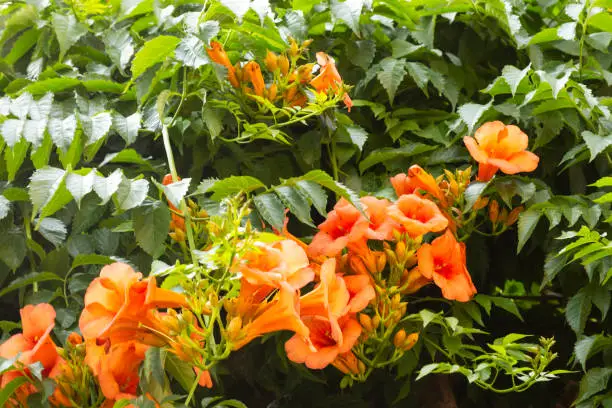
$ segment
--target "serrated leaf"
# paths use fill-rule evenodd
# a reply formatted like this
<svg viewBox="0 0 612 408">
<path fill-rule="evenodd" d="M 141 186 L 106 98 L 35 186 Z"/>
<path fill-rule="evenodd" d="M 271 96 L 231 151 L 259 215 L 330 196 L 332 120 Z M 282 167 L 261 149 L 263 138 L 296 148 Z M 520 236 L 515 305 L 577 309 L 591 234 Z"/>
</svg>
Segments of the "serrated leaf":
<svg viewBox="0 0 612 408">
<path fill-rule="evenodd" d="M 4 219 L 9 213 L 11 206 L 10 202 L 4 195 L 0 195 L 0 220 Z"/>
<path fill-rule="evenodd" d="M 493 304 L 498 307 L 512 314 L 518 318 L 523 322 L 523 318 L 514 300 L 509 298 L 491 296 L 490 299 Z"/>
<path fill-rule="evenodd" d="M 612 367 L 596 367 L 589 370 L 581 380 L 580 385 L 578 398 L 576 402 L 580 408 L 582 407 L 581 402 L 585 401 L 594 395 L 602 391 L 606 390 L 609 380 L 612 375 Z M 592 403 L 586 406 L 594 406 Z"/>
<path fill-rule="evenodd" d="M 71 265 L 71 270 L 81 266 L 90 265 L 107 265 L 118 261 L 113 257 L 104 255 L 94 254 L 78 254 L 74 259 Z"/>
<path fill-rule="evenodd" d="M 89 117 L 81 117 L 81 123 L 84 132 L 87 137 L 86 146 L 93 145 L 105 137 L 108 133 L 112 124 L 112 118 L 110 112 L 101 112 Z"/>
<path fill-rule="evenodd" d="M 333 17 L 346 23 L 349 28 L 358 36 L 360 36 L 359 21 L 361 16 L 361 12 L 364 4 L 364 0 L 332 0 L 330 6 L 331 12 Z"/>
<path fill-rule="evenodd" d="M 60 61 L 63 57 L 73 44 L 74 44 L 88 31 L 86 26 L 78 21 L 72 13 L 65 15 L 58 13 L 53 13 L 51 18 L 53 27 L 56 34 L 60 49 Z"/>
<path fill-rule="evenodd" d="M 274 188 L 274 190 L 284 204 L 289 210 L 293 214 L 303 223 L 313 227 L 314 225 L 310 216 L 310 206 L 305 196 L 302 196 L 300 192 L 295 188 L 288 186 L 279 186 Z"/>
<path fill-rule="evenodd" d="M 179 37 L 161 35 L 146 42 L 142 48 L 137 52 L 132 64 L 132 79 L 134 80 L 143 74 L 148 69 L 156 64 L 165 60 L 165 59 L 173 54 L 180 41 Z"/>
<path fill-rule="evenodd" d="M 420 143 L 411 143 L 398 148 L 386 147 L 372 151 L 366 158 L 359 163 L 359 171 L 362 173 L 369 168 L 379 163 L 401 158 L 407 158 L 436 149 L 436 147 Z"/>
<path fill-rule="evenodd" d="M 265 193 L 254 197 L 254 205 L 264 220 L 270 224 L 274 228 L 279 231 L 283 229 L 285 214 L 285 207 L 279 198 L 273 193 Z"/>
<path fill-rule="evenodd" d="M 66 238 L 67 232 L 67 227 L 61 220 L 54 218 L 47 217 L 39 222 L 37 226 L 38 232 L 45 238 L 57 247 L 63 244 Z"/>
<path fill-rule="evenodd" d="M 416 62 L 407 62 L 405 65 L 407 71 L 410 76 L 415 82 L 417 86 L 421 89 L 426 96 L 428 96 L 427 85 L 430 79 L 429 73 L 429 69 L 424 64 Z"/>
<path fill-rule="evenodd" d="M 468 185 L 465 191 L 464 195 L 465 199 L 465 206 L 463 212 L 465 213 L 471 210 L 473 206 L 478 199 L 489 184 L 486 182 L 473 182 Z"/>
<path fill-rule="evenodd" d="M 228 8 L 236 17 L 239 22 L 240 22 L 249 9 L 250 5 L 250 1 L 240 0 L 220 0 L 219 2 L 224 6 Z"/>
<path fill-rule="evenodd" d="M 587 148 L 589 149 L 590 155 L 590 160 L 588 161 L 593 161 L 598 155 L 604 151 L 610 146 L 612 145 L 612 134 L 605 136 L 601 136 L 593 133 L 589 131 L 583 131 L 581 135 L 586 144 Z"/>
<path fill-rule="evenodd" d="M 135 180 L 131 180 L 125 177 L 124 176 L 116 192 L 116 198 L 118 207 L 123 210 L 128 210 L 136 207 L 142 204 L 146 198 L 149 188 L 149 184 L 147 180 L 143 179 Z"/>
<path fill-rule="evenodd" d="M 468 133 L 471 134 L 473 133 L 475 127 L 484 113 L 489 110 L 492 104 L 493 98 L 490 102 L 484 105 L 473 103 L 468 103 L 463 105 L 459 107 L 457 111 L 461 119 L 468 127 Z"/>
<path fill-rule="evenodd" d="M 347 50 L 347 55 L 351 62 L 365 70 L 369 68 L 373 61 L 375 56 L 376 50 L 376 43 L 371 40 L 359 40 L 361 41 L 349 42 Z"/>
<path fill-rule="evenodd" d="M 138 111 L 129 116 L 125 117 L 118 113 L 114 112 L 112 116 L 113 129 L 126 141 L 126 145 L 130 145 L 136 141 L 140 127 L 142 116 Z"/>
<path fill-rule="evenodd" d="M 327 214 L 326 207 L 328 198 L 325 190 L 317 184 L 311 181 L 301 180 L 295 183 L 302 192 L 310 201 L 315 208 L 324 218 Z"/>
<path fill-rule="evenodd" d="M 584 331 L 587 319 L 591 311 L 592 303 L 587 291 L 583 288 L 570 298 L 567 304 L 565 313 L 567 322 L 575 333 L 580 334 Z"/>
<path fill-rule="evenodd" d="M 334 180 L 329 174 L 321 170 L 312 170 L 300 178 L 301 180 L 314 182 L 332 191 L 341 197 L 343 197 L 359 210 L 362 211 L 362 207 L 357 194 L 343 184 Z"/>
<path fill-rule="evenodd" d="M 30 109 L 30 107 L 34 102 L 31 94 L 25 92 L 20 95 L 15 99 L 11 100 L 9 108 L 10 112 L 18 118 L 24 120 Z"/>
<path fill-rule="evenodd" d="M 32 144 L 34 149 L 38 149 L 42 144 L 44 140 L 44 133 L 46 129 L 47 125 L 47 121 L 42 119 L 36 120 L 31 120 L 29 119 L 25 121 L 23 131 L 23 135 L 26 140 Z"/>
<path fill-rule="evenodd" d="M 198 37 L 207 45 L 212 39 L 216 37 L 220 29 L 220 25 L 218 21 L 214 20 L 209 20 L 200 24 L 198 34 L 197 32 Z"/>
<path fill-rule="evenodd" d="M 10 285 L 4 288 L 0 291 L 0 297 L 1 297 L 12 291 L 31 285 L 36 282 L 57 281 L 63 281 L 63 279 L 57 275 L 53 273 L 49 272 L 32 272 L 27 274 L 13 280 Z"/>
<path fill-rule="evenodd" d="M 115 65 L 117 65 L 122 73 L 134 53 L 133 41 L 128 30 L 126 29 L 111 29 L 102 37 L 105 44 L 106 53 Z"/>
<path fill-rule="evenodd" d="M 163 186 L 163 190 L 166 197 L 174 206 L 178 208 L 183 198 L 186 194 L 188 190 L 191 178 L 187 178 L 179 181 L 174 182 L 170 184 Z"/>
<path fill-rule="evenodd" d="M 405 61 L 391 58 L 385 58 L 380 63 L 380 71 L 376 74 L 379 81 L 388 94 L 391 105 L 392 104 L 397 90 L 406 75 Z"/>
<path fill-rule="evenodd" d="M 368 138 L 368 132 L 359 125 L 349 125 L 344 127 L 350 138 L 353 144 L 358 147 L 359 150 L 362 151 L 363 147 L 366 142 Z"/>
<path fill-rule="evenodd" d="M 33 207 L 33 214 L 36 214 L 40 211 L 47 205 L 54 195 L 59 189 L 64 180 L 66 173 L 64 170 L 52 167 L 45 167 L 36 171 L 35 171 L 28 186 L 28 191 Z"/>
<path fill-rule="evenodd" d="M 26 255 L 27 248 L 26 243 L 26 238 L 23 230 L 15 228 L 1 231 L 0 236 L 0 260 L 12 270 L 16 270 L 21 264 Z"/>
<path fill-rule="evenodd" d="M 186 66 L 194 68 L 198 68 L 210 62 L 204 47 L 204 44 L 197 36 L 189 35 L 182 39 L 176 49 L 175 54 L 176 59 L 182 62 Z"/>
<path fill-rule="evenodd" d="M 164 248 L 164 243 L 168 235 L 171 218 L 170 212 L 168 208 L 164 203 L 156 201 L 149 205 L 136 207 L 133 211 L 134 230 L 137 243 L 142 249 L 154 258 L 157 258 L 163 254 Z"/>
<path fill-rule="evenodd" d="M 509 86 L 512 94 L 514 96 L 519 86 L 522 81 L 527 75 L 531 69 L 531 63 L 527 67 L 522 70 L 510 65 L 506 65 L 502 70 L 502 76 L 506 82 Z"/>
<path fill-rule="evenodd" d="M 9 148 L 13 148 L 22 137 L 24 128 L 25 122 L 24 120 L 14 119 L 6 119 L 2 124 L 0 128 L 0 132 L 6 144 Z"/>
<path fill-rule="evenodd" d="M 122 171 L 119 169 L 117 169 L 107 177 L 96 175 L 94 182 L 93 189 L 100 198 L 102 200 L 101 204 L 106 204 L 113 194 L 116 193 L 121 182 L 123 177 Z"/>
<path fill-rule="evenodd" d="M 76 115 L 70 115 L 64 119 L 56 118 L 50 118 L 48 125 L 48 130 L 54 144 L 64 152 L 68 151 L 73 141 L 77 125 Z"/>
<path fill-rule="evenodd" d="M 250 193 L 258 189 L 267 187 L 259 180 L 250 176 L 233 176 L 217 181 L 207 190 L 214 193 L 211 197 L 214 200 L 220 200 L 224 198 L 241 192 Z"/>
<path fill-rule="evenodd" d="M 160 385 L 164 384 L 165 373 L 164 372 L 162 360 L 161 349 L 157 347 L 150 347 L 145 353 L 145 358 L 143 364 L 143 371 L 145 379 L 149 384 L 152 379 Z"/>
<path fill-rule="evenodd" d="M 519 215 L 518 226 L 518 237 L 517 254 L 521 251 L 523 247 L 532 234 L 540 219 L 542 215 L 540 211 L 528 209 L 528 210 L 524 212 Z"/>
</svg>

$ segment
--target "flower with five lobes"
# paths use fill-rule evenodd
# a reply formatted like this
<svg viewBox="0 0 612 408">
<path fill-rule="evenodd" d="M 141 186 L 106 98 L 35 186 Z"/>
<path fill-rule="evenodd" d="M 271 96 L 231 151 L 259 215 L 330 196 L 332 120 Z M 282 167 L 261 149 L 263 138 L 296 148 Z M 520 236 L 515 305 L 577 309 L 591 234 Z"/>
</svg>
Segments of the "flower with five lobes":
<svg viewBox="0 0 612 408">
<path fill-rule="evenodd" d="M 406 194 L 401 196 L 389 209 L 389 216 L 399 224 L 402 228 L 410 237 L 415 238 L 423 235 L 429 232 L 439 232 L 444 230 L 448 225 L 448 221 L 434 202 L 426 198 L 422 198 L 415 194 Z"/>
<path fill-rule="evenodd" d="M 310 85 L 318 92 L 326 92 L 330 89 L 336 91 L 340 88 L 343 83 L 342 79 L 336 67 L 334 60 L 330 56 L 323 52 L 318 52 L 316 55 L 317 62 L 320 67 L 320 73 L 315 78 L 311 80 Z M 344 92 L 344 103 L 350 113 L 353 103 L 347 92 Z"/>
<path fill-rule="evenodd" d="M 539 157 L 533 153 L 526 150 L 528 146 L 528 136 L 515 125 L 505 125 L 498 121 L 484 123 L 475 133 L 474 138 L 466 135 L 463 140 L 471 155 L 479 164 L 478 181 L 489 181 L 499 169 L 506 174 L 515 174 L 521 172 L 532 172 L 538 167 Z"/>
<path fill-rule="evenodd" d="M 134 271 L 129 265 L 122 263 L 114 263 L 101 269 L 100 276 L 92 281 L 87 290 L 84 299 L 85 307 L 80 317 L 79 326 L 85 339 L 102 339 L 109 338 L 114 344 L 118 341 L 138 339 L 143 342 L 154 341 L 156 337 L 146 327 L 158 329 L 160 319 L 156 308 L 177 308 L 187 306 L 187 299 L 181 294 L 157 287 L 155 277 L 150 277 L 142 281 L 142 274 Z"/>
<path fill-rule="evenodd" d="M 418 270 L 424 277 L 433 281 L 442 290 L 442 294 L 446 299 L 467 302 L 476 294 L 476 290 L 466 266 L 465 244 L 458 242 L 451 231 L 447 230 L 444 234 L 433 240 L 431 244 L 424 244 L 417 250 Z"/>
</svg>

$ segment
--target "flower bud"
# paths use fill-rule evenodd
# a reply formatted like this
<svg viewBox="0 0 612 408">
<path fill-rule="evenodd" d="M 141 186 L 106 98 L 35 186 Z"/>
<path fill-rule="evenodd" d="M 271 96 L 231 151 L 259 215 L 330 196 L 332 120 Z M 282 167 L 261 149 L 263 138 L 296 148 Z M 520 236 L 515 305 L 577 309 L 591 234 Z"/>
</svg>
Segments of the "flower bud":
<svg viewBox="0 0 612 408">
<path fill-rule="evenodd" d="M 368 271 L 362 259 L 358 256 L 353 255 L 348 258 L 348 260 L 351 270 L 357 274 L 361 274 L 366 275 L 368 274 Z"/>
<path fill-rule="evenodd" d="M 378 315 L 373 317 L 371 321 L 372 321 L 372 330 L 376 330 L 380 324 L 381 319 L 380 318 Z"/>
<path fill-rule="evenodd" d="M 386 265 L 386 256 L 384 252 L 379 252 L 377 253 L 377 257 L 376 264 L 377 262 L 376 271 L 379 273 L 383 271 Z"/>
<path fill-rule="evenodd" d="M 83 343 L 83 339 L 82 336 L 75 332 L 71 332 L 68 337 L 67 339 L 67 343 L 73 346 L 75 346 L 79 345 Z"/>
<path fill-rule="evenodd" d="M 398 293 L 397 293 L 392 297 L 391 302 L 391 308 L 394 309 L 398 308 L 401 301 L 401 295 Z"/>
<path fill-rule="evenodd" d="M 523 205 L 515 208 L 510 212 L 506 221 L 506 225 L 509 226 L 513 225 L 517 221 L 520 214 L 524 209 Z"/>
<path fill-rule="evenodd" d="M 361 374 L 365 373 L 366 369 L 366 367 L 364 363 L 360 360 L 359 362 L 358 360 L 358 369 L 360 374 Z"/>
<path fill-rule="evenodd" d="M 271 84 L 267 91 L 267 99 L 271 101 L 273 101 L 276 99 L 277 95 L 277 86 L 274 82 L 273 84 Z"/>
<path fill-rule="evenodd" d="M 508 210 L 505 208 L 503 208 L 498 217 L 498 222 L 501 223 L 505 224 L 508 217 Z"/>
<path fill-rule="evenodd" d="M 495 224 L 497 222 L 499 215 L 499 203 L 494 200 L 489 203 L 489 218 L 491 222 L 491 223 Z"/>
<path fill-rule="evenodd" d="M 401 241 L 396 244 L 395 252 L 398 260 L 403 260 L 406 254 L 406 245 L 404 241 Z"/>
<path fill-rule="evenodd" d="M 363 314 L 359 314 L 359 321 L 366 332 L 370 332 L 373 331 L 373 323 L 371 318 L 367 315 L 362 313 Z"/>
<path fill-rule="evenodd" d="M 299 55 L 299 47 L 297 43 L 294 39 L 290 37 L 289 40 L 290 40 L 290 44 L 289 55 L 295 58 L 296 57 Z"/>
<path fill-rule="evenodd" d="M 410 350 L 417 342 L 419 338 L 419 333 L 410 333 L 406 338 L 402 347 L 403 350 L 406 351 Z"/>
<path fill-rule="evenodd" d="M 472 208 L 475 211 L 479 210 L 485 207 L 486 207 L 489 202 L 489 199 L 486 197 L 479 197 L 475 202 Z"/>
<path fill-rule="evenodd" d="M 304 41 L 303 41 L 301 45 L 301 49 L 302 47 L 303 49 L 309 46 L 313 41 L 313 39 L 309 39 Z"/>
<path fill-rule="evenodd" d="M 185 240 L 185 233 L 180 229 L 176 229 L 174 233 L 170 233 L 169 235 L 177 242 L 184 242 Z"/>
<path fill-rule="evenodd" d="M 289 62 L 288 58 L 284 55 L 281 55 L 277 60 L 278 66 L 280 69 L 281 74 L 284 76 L 288 74 L 289 68 Z"/>
<path fill-rule="evenodd" d="M 242 327 L 242 318 L 239 316 L 235 316 L 237 317 L 232 318 L 229 323 L 227 327 L 227 332 L 229 341 L 230 340 L 235 339 L 237 338 Z"/>
<path fill-rule="evenodd" d="M 406 339 L 407 334 L 406 333 L 404 329 L 400 329 L 395 335 L 393 341 L 394 346 L 401 349 Z"/>
<path fill-rule="evenodd" d="M 266 67 L 268 71 L 273 72 L 277 70 L 278 68 L 278 56 L 274 53 L 268 50 L 264 61 Z"/>
</svg>

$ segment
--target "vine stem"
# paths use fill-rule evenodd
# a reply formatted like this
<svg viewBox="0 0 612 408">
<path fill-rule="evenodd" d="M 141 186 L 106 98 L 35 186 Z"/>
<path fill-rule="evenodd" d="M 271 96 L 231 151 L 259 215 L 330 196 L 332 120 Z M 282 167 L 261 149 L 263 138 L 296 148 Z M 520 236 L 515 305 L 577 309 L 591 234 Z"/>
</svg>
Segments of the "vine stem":
<svg viewBox="0 0 612 408">
<path fill-rule="evenodd" d="M 194 381 L 191 388 L 187 398 L 184 405 L 188 406 L 195 393 L 195 391 L 202 375 L 204 371 L 202 370 L 201 369 Z"/>
</svg>

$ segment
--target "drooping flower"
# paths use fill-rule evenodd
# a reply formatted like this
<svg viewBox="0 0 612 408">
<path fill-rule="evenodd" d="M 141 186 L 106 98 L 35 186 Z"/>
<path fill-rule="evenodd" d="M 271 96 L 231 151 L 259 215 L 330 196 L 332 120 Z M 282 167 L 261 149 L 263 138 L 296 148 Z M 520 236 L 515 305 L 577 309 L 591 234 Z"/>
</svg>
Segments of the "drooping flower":
<svg viewBox="0 0 612 408">
<path fill-rule="evenodd" d="M 323 52 L 319 52 L 316 54 L 317 62 L 320 67 L 320 72 L 315 78 L 310 81 L 310 85 L 318 92 L 326 92 L 330 89 L 334 91 L 338 91 L 343 82 L 341 77 L 337 69 L 334 61 L 330 56 Z M 349 111 L 353 105 L 352 101 L 349 95 L 345 91 L 343 98 L 345 104 Z"/>
<path fill-rule="evenodd" d="M 309 261 L 304 249 L 292 240 L 282 240 L 270 244 L 256 243 L 254 250 L 250 251 L 241 259 L 236 268 L 236 271 L 241 273 L 245 280 L 254 285 L 264 285 L 270 287 L 270 291 L 274 288 L 280 288 L 281 283 L 285 282 L 295 289 L 303 287 L 314 279 L 314 272 L 309 266 Z"/>
<path fill-rule="evenodd" d="M 393 219 L 413 238 L 417 237 L 429 232 L 438 232 L 444 230 L 448 224 L 448 220 L 441 212 L 437 205 L 432 201 L 418 196 L 414 194 L 407 194 L 400 197 L 393 205 L 389 207 L 389 216 Z"/>
<path fill-rule="evenodd" d="M 369 228 L 369 222 L 361 213 L 361 212 L 346 200 L 342 198 L 336 204 L 333 210 L 329 212 L 326 220 L 318 226 L 319 231 L 314 237 L 309 247 L 309 256 L 316 257 L 321 255 L 330 256 L 336 256 L 348 245 L 352 243 L 357 243 L 364 240 Z"/>
<path fill-rule="evenodd" d="M 295 335 L 285 343 L 285 350 L 289 359 L 298 363 L 304 363 L 309 369 L 322 369 L 333 362 L 340 355 L 349 352 L 356 342 L 361 334 L 362 328 L 358 321 L 352 315 L 347 315 L 341 318 L 338 322 L 339 327 L 342 334 L 341 341 L 336 340 L 332 335 L 332 328 L 330 320 L 324 316 L 316 315 L 302 317 L 304 324 L 308 327 L 310 335 L 307 340 L 302 337 Z"/>
<path fill-rule="evenodd" d="M 114 263 L 104 267 L 97 278 L 92 281 L 85 294 L 85 306 L 79 321 L 79 326 L 85 339 L 91 339 L 116 337 L 114 343 L 120 339 L 133 339 L 152 335 L 140 326 L 156 327 L 158 319 L 156 308 L 176 308 L 186 306 L 187 302 L 183 295 L 164 289 L 158 288 L 154 276 L 141 281 L 142 274 L 134 271 L 129 265 L 122 263 Z"/>
<path fill-rule="evenodd" d="M 340 354 L 333 360 L 331 364 L 343 373 L 356 375 L 361 374 L 365 372 L 365 366 L 363 362 L 359 361 L 355 355 L 352 351 L 348 351 L 348 352 Z"/>
<path fill-rule="evenodd" d="M 244 81 L 248 81 L 252 84 L 254 92 L 257 96 L 263 97 L 264 95 L 265 85 L 260 66 L 257 62 L 253 61 L 249 61 L 243 68 L 243 77 Z"/>
<path fill-rule="evenodd" d="M 478 181 L 489 181 L 499 169 L 506 174 L 515 174 L 521 172 L 532 172 L 538 167 L 539 157 L 533 153 L 526 150 L 528 146 L 528 136 L 515 125 L 505 125 L 499 121 L 484 123 L 475 133 L 474 138 L 465 135 L 463 140 L 471 155 L 479 164 Z"/>
<path fill-rule="evenodd" d="M 376 295 L 374 289 L 371 284 L 371 279 L 366 275 L 344 275 L 342 278 L 349 293 L 348 312 L 351 313 L 357 313 L 363 310 Z"/>
<path fill-rule="evenodd" d="M 388 209 L 391 204 L 387 199 L 378 199 L 372 196 L 363 196 L 360 200 L 368 217 L 369 221 L 368 229 L 365 235 L 368 239 L 381 240 L 390 240 L 393 236 L 393 232 L 397 227 L 396 222 L 388 216 Z"/>
<path fill-rule="evenodd" d="M 215 62 L 223 66 L 227 69 L 228 73 L 228 79 L 234 88 L 239 88 L 240 84 L 237 77 L 235 67 L 231 63 L 227 54 L 223 48 L 222 44 L 216 41 L 211 41 L 211 48 L 207 48 L 207 53 L 213 62 Z"/>
<path fill-rule="evenodd" d="M 464 302 L 469 301 L 476 292 L 476 290 L 466 266 L 466 262 L 465 245 L 457 241 L 452 233 L 447 230 L 445 234 L 433 240 L 431 244 L 424 244 L 417 250 L 418 268 L 419 272 L 427 279 L 432 279 L 437 286 L 442 290 L 442 294 L 446 299 Z"/>
</svg>

